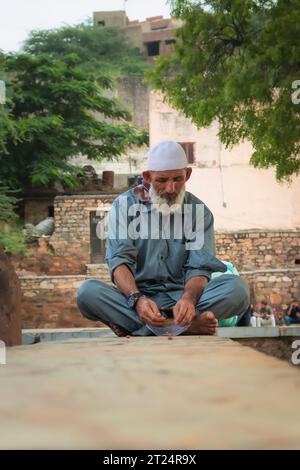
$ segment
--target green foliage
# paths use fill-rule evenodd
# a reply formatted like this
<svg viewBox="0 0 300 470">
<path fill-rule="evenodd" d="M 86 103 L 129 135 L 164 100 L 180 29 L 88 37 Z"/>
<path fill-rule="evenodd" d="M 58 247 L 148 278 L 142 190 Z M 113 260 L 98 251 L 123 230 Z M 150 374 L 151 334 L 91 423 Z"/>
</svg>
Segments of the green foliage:
<svg viewBox="0 0 300 470">
<path fill-rule="evenodd" d="M 8 106 L 12 103 L 8 99 L 6 104 L 0 104 L 0 152 L 6 153 L 6 139 L 9 134 L 12 138 L 16 138 L 15 126 Z M 6 76 L 4 68 L 5 55 L 0 52 L 0 80 L 5 82 Z"/>
<path fill-rule="evenodd" d="M 15 211 L 15 208 L 19 200 L 16 197 L 9 195 L 9 193 L 5 187 L 0 187 L 0 244 L 4 246 L 4 251 L 9 254 L 16 253 L 26 253 L 26 247 L 25 238 L 22 233 L 20 223 L 19 225 L 18 217 Z"/>
<path fill-rule="evenodd" d="M 82 69 L 81 61 L 75 53 L 60 57 L 55 57 L 45 53 L 36 56 L 27 54 L 10 54 L 5 59 L 5 67 L 10 80 L 8 84 L 8 95 L 12 103 L 10 113 L 14 122 L 16 137 L 10 130 L 5 139 L 5 151 L 0 151 L 0 180 L 10 188 L 26 190 L 34 186 L 53 186 L 56 181 L 68 186 L 76 185 L 78 168 L 69 162 L 70 157 L 82 154 L 93 160 L 112 159 L 121 155 L 127 147 L 144 144 L 147 140 L 146 132 L 136 129 L 127 122 L 130 117 L 129 111 L 122 108 L 118 101 L 110 97 L 112 84 L 110 79 Z"/>
<path fill-rule="evenodd" d="M 124 35 L 120 29 L 97 26 L 86 24 L 81 24 L 73 26 L 69 25 L 58 29 L 33 31 L 25 42 L 23 48 L 24 52 L 34 55 L 47 54 L 51 57 L 63 56 L 75 53 L 81 62 L 83 69 L 89 71 L 95 71 L 115 76 L 144 76 L 145 71 L 149 69 L 150 65 L 137 48 L 132 47 L 128 39 Z"/>
<path fill-rule="evenodd" d="M 25 237 L 22 233 L 20 224 L 15 224 L 7 230 L 2 229 L 0 223 L 0 243 L 3 247 L 6 254 L 15 254 L 13 253 L 25 254 L 27 253 L 27 249 Z"/>
<path fill-rule="evenodd" d="M 7 223 L 16 222 L 17 218 L 17 216 L 14 210 L 18 202 L 17 198 L 8 194 L 8 188 L 4 187 L 0 187 L 0 223 L 3 222 Z"/>
<path fill-rule="evenodd" d="M 34 186 L 43 186 L 52 187 L 59 182 L 65 186 L 76 186 L 81 169 L 70 163 L 70 157 L 84 155 L 93 160 L 112 159 L 117 158 L 133 145 L 142 145 L 148 141 L 147 131 L 137 129 L 129 123 L 131 113 L 114 98 L 113 84 L 112 78 L 123 76 L 143 76 L 149 65 L 137 49 L 132 48 L 124 36 L 117 30 L 84 24 L 76 26 L 68 26 L 55 30 L 33 32 L 25 43 L 22 53 L 4 55 L 0 51 L 0 79 L 6 80 L 7 90 L 7 101 L 5 105 L 0 105 L 0 241 L 4 246 L 7 253 L 24 252 L 25 246 L 23 237 L 14 211 L 17 200 L 9 195 L 8 189 L 19 190 L 21 196 Z"/>
<path fill-rule="evenodd" d="M 246 139 L 250 140 L 254 149 L 250 162 L 256 167 L 262 168 L 275 167 L 277 179 L 282 180 L 300 172 L 299 150 L 300 120 L 300 105 L 293 104 L 291 97 L 293 81 L 300 79 L 300 49 L 297 41 L 300 31 L 300 0 L 212 0 L 204 1 L 172 0 L 173 13 L 184 21 L 183 25 L 177 32 L 177 42 L 173 56 L 157 58 L 155 69 L 148 72 L 148 78 L 154 87 L 163 91 L 169 102 L 193 121 L 198 127 L 209 126 L 215 118 L 220 121 L 220 137 L 222 142 L 229 147 Z"/>
</svg>

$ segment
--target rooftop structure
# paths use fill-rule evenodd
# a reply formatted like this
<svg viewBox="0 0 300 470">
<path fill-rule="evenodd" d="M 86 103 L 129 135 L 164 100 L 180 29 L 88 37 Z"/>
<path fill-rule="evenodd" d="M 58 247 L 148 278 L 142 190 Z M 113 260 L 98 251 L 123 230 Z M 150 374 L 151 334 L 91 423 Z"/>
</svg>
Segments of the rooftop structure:
<svg viewBox="0 0 300 470">
<path fill-rule="evenodd" d="M 161 55 L 167 55 L 173 52 L 173 45 L 176 41 L 175 36 L 176 29 L 181 25 L 180 21 L 173 18 L 163 18 L 163 16 L 156 16 L 147 18 L 143 21 L 135 20 L 129 20 L 126 15 L 126 11 L 101 11 L 93 13 L 93 20 L 94 24 L 104 27 L 114 27 L 122 29 L 127 37 L 129 38 L 133 46 L 137 47 L 151 62 L 154 57 Z"/>
</svg>

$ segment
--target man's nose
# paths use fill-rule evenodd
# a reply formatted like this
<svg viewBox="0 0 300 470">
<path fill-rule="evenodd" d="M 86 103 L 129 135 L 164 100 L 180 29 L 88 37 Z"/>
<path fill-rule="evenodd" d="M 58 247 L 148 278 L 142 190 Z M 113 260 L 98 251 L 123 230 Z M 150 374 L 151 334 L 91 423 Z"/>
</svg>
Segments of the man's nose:
<svg viewBox="0 0 300 470">
<path fill-rule="evenodd" d="M 175 182 L 171 181 L 172 182 L 168 182 L 166 188 L 166 192 L 169 193 L 174 193 L 175 191 Z"/>
</svg>

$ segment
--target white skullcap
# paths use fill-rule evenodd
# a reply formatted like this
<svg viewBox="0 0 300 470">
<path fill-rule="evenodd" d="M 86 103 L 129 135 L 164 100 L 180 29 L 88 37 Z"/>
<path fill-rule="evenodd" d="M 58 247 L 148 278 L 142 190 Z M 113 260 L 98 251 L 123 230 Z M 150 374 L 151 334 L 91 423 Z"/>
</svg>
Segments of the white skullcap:
<svg viewBox="0 0 300 470">
<path fill-rule="evenodd" d="M 161 171 L 181 169 L 186 168 L 188 164 L 187 160 L 186 155 L 181 145 L 176 142 L 172 141 L 162 141 L 149 150 L 148 157 L 148 171 Z"/>
</svg>

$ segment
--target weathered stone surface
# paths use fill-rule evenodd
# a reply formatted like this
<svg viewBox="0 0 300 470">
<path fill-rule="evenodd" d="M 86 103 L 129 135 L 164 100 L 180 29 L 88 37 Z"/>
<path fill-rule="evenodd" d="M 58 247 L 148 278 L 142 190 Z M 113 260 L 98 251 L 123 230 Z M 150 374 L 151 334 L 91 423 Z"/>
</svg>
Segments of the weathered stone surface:
<svg viewBox="0 0 300 470">
<path fill-rule="evenodd" d="M 228 327 L 218 328 L 217 334 L 219 337 L 236 338 L 243 338 L 264 337 L 280 337 L 280 330 L 278 326 L 274 327 L 270 326 L 263 326 L 261 327 Z M 300 327 L 298 332 L 300 335 Z"/>
<path fill-rule="evenodd" d="M 0 340 L 4 341 L 7 347 L 9 346 L 21 344 L 21 327 L 20 304 L 21 294 L 20 283 L 12 265 L 9 259 L 5 254 L 2 247 L 0 245 Z"/>
<path fill-rule="evenodd" d="M 37 342 L 60 341 L 68 339 L 81 338 L 97 338 L 113 334 L 110 328 L 104 327 L 98 328 L 62 328 L 22 329 L 22 344 L 33 344 Z M 291 326 L 271 327 L 270 326 L 257 328 L 249 327 L 228 327 L 218 328 L 217 333 L 218 337 L 237 339 L 244 338 L 257 338 L 261 337 L 265 338 L 282 337 L 282 336 L 300 338 L 300 325 Z"/>
<path fill-rule="evenodd" d="M 284 362 L 223 338 L 209 337 L 177 337 L 170 341 L 165 337 L 131 338 L 119 338 L 111 336 L 97 339 L 47 343 L 10 348 L 7 355 L 7 365 L 0 367 L 0 448 L 9 449 L 223 449 L 300 449 L 300 416 L 299 397 L 300 375 L 298 369 Z"/>
</svg>

